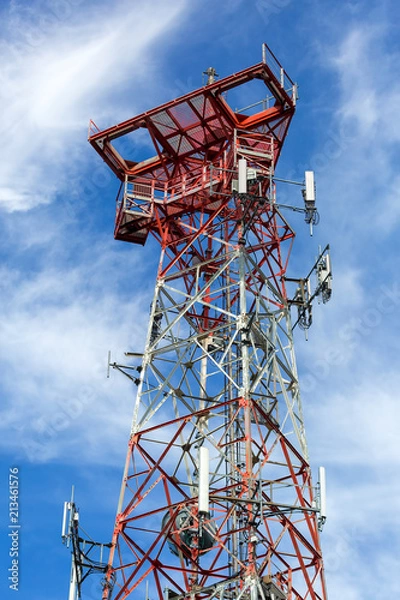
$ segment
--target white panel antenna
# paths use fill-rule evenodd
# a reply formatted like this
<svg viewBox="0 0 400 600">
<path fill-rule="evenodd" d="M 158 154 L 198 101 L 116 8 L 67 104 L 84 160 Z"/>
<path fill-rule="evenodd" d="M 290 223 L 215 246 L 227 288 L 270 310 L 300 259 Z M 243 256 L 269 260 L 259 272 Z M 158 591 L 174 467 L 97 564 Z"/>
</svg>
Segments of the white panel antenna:
<svg viewBox="0 0 400 600">
<path fill-rule="evenodd" d="M 326 502 L 326 477 L 325 468 L 321 466 L 319 469 L 319 485 L 318 483 L 319 491 L 319 519 L 318 523 L 319 531 L 322 531 L 323 526 L 326 521 L 327 517 Z"/>
<path fill-rule="evenodd" d="M 330 300 L 332 293 L 332 282 L 331 265 L 329 253 L 329 247 L 320 257 L 317 264 L 317 281 L 318 285 L 317 294 L 321 296 L 324 304 Z"/>
<path fill-rule="evenodd" d="M 199 490 L 198 495 L 199 501 L 198 507 L 199 513 L 204 514 L 209 514 L 209 452 L 208 448 L 202 446 L 199 450 Z"/>
<path fill-rule="evenodd" d="M 68 536 L 67 537 L 66 528 L 67 516 L 67 512 L 69 509 L 69 502 L 64 502 L 63 516 L 62 523 L 62 531 L 61 535 L 63 542 L 65 542 Z"/>
<path fill-rule="evenodd" d="M 247 192 L 247 160 L 243 158 L 242 158 L 238 160 L 238 193 L 241 194 L 246 194 Z"/>
<path fill-rule="evenodd" d="M 304 199 L 306 203 L 306 208 L 308 203 L 312 204 L 315 208 L 316 197 L 315 178 L 313 171 L 305 171 L 305 192 Z"/>
</svg>

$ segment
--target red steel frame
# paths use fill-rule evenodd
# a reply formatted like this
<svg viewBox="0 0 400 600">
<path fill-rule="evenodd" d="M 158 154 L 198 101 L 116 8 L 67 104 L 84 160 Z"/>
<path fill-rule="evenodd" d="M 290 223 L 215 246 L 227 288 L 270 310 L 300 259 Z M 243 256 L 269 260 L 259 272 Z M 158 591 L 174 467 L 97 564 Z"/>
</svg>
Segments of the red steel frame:
<svg viewBox="0 0 400 600">
<path fill-rule="evenodd" d="M 297 391 L 288 304 L 284 280 L 294 233 L 275 205 L 273 173 L 295 109 L 296 87 L 268 48 L 262 62 L 101 132 L 91 121 L 89 141 L 122 183 L 117 199 L 115 238 L 143 245 L 150 232 L 160 243 L 162 252 L 143 365 L 140 369 L 139 397 L 129 447 L 103 599 L 111 598 L 111 581 L 117 576 L 116 600 L 135 595 L 143 582 L 152 574 L 152 594 L 164 598 L 163 585 L 172 586 L 174 598 L 213 598 L 274 598 L 268 586 L 275 585 L 275 598 L 320 600 L 326 597 L 313 490 L 302 426 L 301 410 L 289 409 L 292 430 L 279 416 L 277 399 Z M 170 464 L 178 445 L 185 456 L 196 462 L 194 438 L 200 432 L 216 456 L 225 451 L 231 474 L 220 484 L 217 468 L 211 478 L 212 516 L 201 517 L 196 511 L 198 496 Z M 187 365 L 197 361 L 209 369 L 216 361 L 212 344 L 205 340 L 223 339 L 227 347 L 231 342 L 230 363 L 217 362 L 225 378 L 218 396 L 218 378 L 212 390 L 218 400 L 209 405 L 204 383 L 200 382 L 198 396 L 186 390 L 186 404 L 172 418 L 168 413 L 162 418 L 165 401 L 157 398 L 155 381 L 167 397 L 171 389 L 168 370 L 182 369 L 181 388 L 193 386 Z M 283 344 L 277 364 L 287 378 L 274 396 L 259 388 L 269 373 L 271 358 L 261 352 L 257 336 L 267 339 L 267 324 L 282 327 Z M 229 91 L 255 80 L 264 82 L 271 106 L 262 105 L 242 113 L 229 107 Z M 140 129 L 147 130 L 156 152 L 154 157 L 138 162 L 121 154 L 132 150 L 130 139 Z M 257 176 L 250 180 L 246 197 L 234 193 L 238 159 L 244 157 Z M 252 515 L 256 489 L 262 505 L 259 525 L 238 516 L 240 501 Z M 175 321 L 181 318 L 192 328 L 184 344 L 174 332 Z M 293 491 L 293 499 L 276 502 L 272 497 L 272 487 Z M 222 397 L 227 380 L 237 382 L 245 392 Z M 236 352 L 238 324 L 243 312 L 251 316 L 241 330 L 241 350 Z M 206 531 L 214 540 L 213 549 L 202 549 L 199 531 Z M 205 433 L 198 423 L 211 422 L 210 411 L 217 434 Z M 158 360 L 168 361 L 172 350 L 176 357 L 163 374 Z M 191 519 L 178 528 L 177 520 L 184 507 Z M 231 532 L 247 547 L 242 559 Z M 261 480 L 262 468 L 279 474 Z M 168 557 L 167 544 L 174 548 L 178 558 Z M 160 504 L 150 501 L 156 488 Z M 169 325 L 158 328 L 162 316 Z M 234 443 L 235 461 L 229 457 Z M 236 463 L 243 450 L 244 463 Z M 231 507 L 226 499 L 235 493 Z M 162 342 L 153 340 L 155 330 Z M 257 313 L 259 302 L 266 310 Z"/>
<path fill-rule="evenodd" d="M 156 232 L 164 242 L 170 221 L 180 216 L 214 209 L 217 202 L 226 202 L 226 194 L 230 192 L 231 170 L 236 158 L 235 131 L 253 133 L 244 142 L 250 150 L 265 152 L 265 145 L 273 142 L 273 163 L 277 162 L 286 133 L 295 108 L 295 91 L 293 83 L 285 72 L 285 83 L 290 86 L 290 92 L 279 84 L 270 66 L 262 62 L 140 115 L 101 132 L 91 120 L 88 140 L 124 185 L 130 182 L 145 191 L 143 202 L 152 204 L 140 218 L 138 205 L 135 216 L 129 215 L 123 203 L 119 202 L 115 233 L 116 239 L 144 244 L 149 232 Z M 264 82 L 273 99 L 274 105 L 252 115 L 241 114 L 230 107 L 225 97 L 230 90 L 256 80 Z M 141 129 L 147 130 L 156 151 L 156 157 L 140 162 L 123 158 L 113 143 Z M 266 193 L 269 181 L 264 181 L 262 192 Z M 214 190 L 210 196 L 210 184 Z"/>
</svg>

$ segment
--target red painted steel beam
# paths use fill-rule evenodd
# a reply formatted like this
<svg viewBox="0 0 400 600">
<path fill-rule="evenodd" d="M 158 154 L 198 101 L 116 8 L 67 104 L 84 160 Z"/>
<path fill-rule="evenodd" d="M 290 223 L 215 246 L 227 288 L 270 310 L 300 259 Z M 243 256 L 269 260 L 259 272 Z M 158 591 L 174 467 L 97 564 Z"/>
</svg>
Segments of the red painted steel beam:
<svg viewBox="0 0 400 600">
<path fill-rule="evenodd" d="M 263 80 L 265 84 L 273 94 L 277 102 L 282 105 L 286 103 L 290 106 L 294 104 L 291 98 L 280 85 L 278 81 L 266 63 L 258 63 L 239 72 L 224 78 L 202 88 L 200 88 L 187 94 L 141 114 L 104 130 L 89 136 L 90 143 L 94 146 L 97 141 L 106 139 L 110 141 L 117 138 L 132 132 L 140 127 L 146 127 L 146 119 L 153 117 L 165 110 L 187 101 L 201 94 L 208 96 L 217 96 L 233 88 L 248 82 L 256 78 Z"/>
<path fill-rule="evenodd" d="M 95 133 L 89 136 L 90 143 L 120 179 L 127 173 L 135 173 L 135 166 L 127 163 L 110 142 L 141 128 L 148 129 L 152 134 L 164 147 L 170 158 L 177 154 L 167 141 L 179 132 L 185 133 L 187 128 L 182 126 L 176 118 L 171 113 L 171 109 L 178 109 L 183 106 L 189 107 L 192 113 L 197 116 L 198 121 L 191 123 L 192 127 L 202 126 L 215 136 L 215 140 L 223 141 L 224 137 L 217 137 L 210 123 L 215 119 L 218 120 L 222 130 L 225 128 L 225 139 L 229 137 L 229 133 L 223 123 L 222 119 L 229 123 L 231 128 L 252 128 L 264 122 L 273 120 L 273 118 L 294 110 L 293 100 L 281 86 L 279 82 L 266 64 L 260 63 L 209 85 L 191 92 L 185 95 L 104 130 Z M 275 99 L 275 107 L 263 111 L 250 117 L 235 113 L 223 97 L 222 94 L 231 89 L 249 82 L 255 79 L 263 81 Z M 172 127 L 169 136 L 161 135 L 157 125 L 157 118 L 161 119 L 164 114 L 168 115 L 170 121 L 175 123 L 175 131 Z M 199 110 L 194 107 L 192 99 L 202 99 L 203 107 L 210 102 L 214 109 L 214 114 L 210 116 L 200 115 Z M 146 166 L 155 168 L 162 162 L 160 157 L 144 161 Z M 141 161 L 138 165 L 145 166 Z"/>
</svg>

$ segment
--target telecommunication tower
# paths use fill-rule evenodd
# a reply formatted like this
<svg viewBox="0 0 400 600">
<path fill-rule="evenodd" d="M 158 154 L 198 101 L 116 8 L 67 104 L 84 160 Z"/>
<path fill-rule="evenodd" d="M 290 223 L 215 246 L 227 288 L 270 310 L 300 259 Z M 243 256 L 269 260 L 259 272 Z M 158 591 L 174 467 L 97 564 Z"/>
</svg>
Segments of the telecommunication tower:
<svg viewBox="0 0 400 600">
<path fill-rule="evenodd" d="M 314 173 L 307 171 L 303 185 L 304 207 L 281 206 L 277 200 L 275 169 L 297 101 L 297 87 L 264 43 L 261 63 L 219 80 L 214 68 L 207 69 L 208 80 L 202 88 L 101 132 L 92 121 L 88 140 L 120 180 L 114 238 L 143 246 L 150 234 L 160 243 L 161 253 L 144 352 L 128 352 L 127 365 L 112 363 L 138 386 L 126 461 L 102 596 L 103 600 L 133 598 L 137 600 L 321 600 L 326 598 L 319 534 L 325 519 L 324 469 L 316 486 L 312 482 L 303 421 L 293 342 L 293 328 L 297 323 L 305 329 L 311 324 L 311 303 L 316 295 L 325 303 L 331 294 L 331 274 L 327 247 L 320 255 L 309 276 L 303 279 L 286 279 L 287 266 L 295 234 L 284 214 L 286 208 L 302 211 L 311 227 L 316 221 Z M 255 81 L 264 88 L 262 100 L 239 111 L 229 104 L 232 92 Z M 141 130 L 148 131 L 155 155 L 139 162 L 131 150 Z M 311 290 L 311 273 L 315 273 L 317 286 Z M 294 325 L 291 318 L 291 309 L 297 311 Z"/>
</svg>

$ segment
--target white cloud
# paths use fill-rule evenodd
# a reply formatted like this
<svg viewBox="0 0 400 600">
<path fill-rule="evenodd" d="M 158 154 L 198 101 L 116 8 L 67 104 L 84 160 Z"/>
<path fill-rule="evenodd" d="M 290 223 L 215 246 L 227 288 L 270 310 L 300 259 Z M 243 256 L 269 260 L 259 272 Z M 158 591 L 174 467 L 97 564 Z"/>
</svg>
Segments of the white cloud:
<svg viewBox="0 0 400 600">
<path fill-rule="evenodd" d="M 311 343 L 301 350 L 305 398 L 316 393 L 329 398 L 332 405 L 339 399 L 333 396 L 334 379 L 339 377 L 337 394 L 342 394 L 346 383 L 348 396 L 358 398 L 358 390 L 353 390 L 361 382 L 370 382 L 369 388 L 374 389 L 373 373 L 386 371 L 393 364 L 394 354 L 387 358 L 386 347 L 396 347 L 397 343 L 393 322 L 398 310 L 396 251 L 386 239 L 399 225 L 397 164 L 393 161 L 393 152 L 398 147 L 397 124 L 385 107 L 399 104 L 397 97 L 397 82 L 392 81 L 398 57 L 393 50 L 387 51 L 385 38 L 389 23 L 377 21 L 372 25 L 364 19 L 347 27 L 341 39 L 332 47 L 326 44 L 322 53 L 325 59 L 324 69 L 328 68 L 337 84 L 336 93 L 330 97 L 332 118 L 326 129 L 337 132 L 334 152 L 328 151 L 325 133 L 321 133 L 320 147 L 327 150 L 320 175 L 316 164 L 321 216 L 330 245 L 333 269 L 333 297 L 330 305 L 315 310 L 314 325 L 310 333 Z M 391 128 L 390 136 L 383 132 Z"/>
<path fill-rule="evenodd" d="M 324 63 L 319 66 L 330 75 L 321 96 L 330 115 L 318 133 L 319 143 L 314 158 L 320 204 L 321 224 L 330 243 L 333 268 L 333 296 L 330 305 L 316 308 L 308 345 L 297 343 L 306 428 L 313 465 L 324 464 L 327 469 L 328 519 L 322 535 L 322 542 L 329 597 L 356 600 L 371 600 L 381 593 L 379 586 L 386 573 L 399 565 L 391 563 L 391 548 L 398 547 L 399 501 L 400 488 L 397 475 L 399 466 L 398 429 L 400 414 L 397 398 L 399 384 L 398 295 L 398 245 L 394 235 L 400 225 L 398 164 L 394 157 L 398 154 L 400 135 L 399 123 L 392 110 L 400 104 L 400 86 L 394 77 L 400 57 L 389 38 L 391 26 L 386 18 L 361 13 L 356 19 L 330 26 L 328 38 L 335 30 L 334 43 L 318 41 Z M 386 593 L 396 595 L 398 584 L 389 582 Z"/>
<path fill-rule="evenodd" d="M 371 357 L 365 366 L 352 364 L 354 377 L 352 382 L 348 374 L 337 390 L 327 390 L 327 394 L 316 404 L 317 410 L 308 416 L 308 423 L 313 429 L 314 444 L 318 447 L 319 460 L 345 469 L 349 467 L 355 468 L 367 465 L 371 469 L 384 465 L 386 469 L 398 466 L 400 459 L 398 451 L 398 424 L 400 420 L 400 408 L 393 391 L 399 388 L 400 380 L 398 376 L 382 370 L 380 362 L 376 361 L 373 376 L 367 376 L 364 369 L 373 366 L 374 361 Z M 331 429 L 331 423 L 335 423 L 335 430 Z"/>
<path fill-rule="evenodd" d="M 2 431 L 1 446 L 22 455 L 23 460 L 43 461 L 62 458 L 66 453 L 79 451 L 81 460 L 112 462 L 114 455 L 113 442 L 119 434 L 128 435 L 133 403 L 134 389 L 122 376 L 106 380 L 108 350 L 113 350 L 113 360 L 123 360 L 122 350 L 142 349 L 146 330 L 149 299 L 152 293 L 145 284 L 140 291 L 136 288 L 134 300 L 130 299 L 131 286 L 125 287 L 124 278 L 127 270 L 142 281 L 146 268 L 137 253 L 124 256 L 124 269 L 116 269 L 116 264 L 121 265 L 121 255 L 112 251 L 109 244 L 96 242 L 80 258 L 80 265 L 58 268 L 52 264 L 35 274 L 3 268 L 1 275 L 2 300 L 0 325 L 2 342 L 0 352 L 4 370 L 1 386 L 4 399 L 0 427 Z"/>
<path fill-rule="evenodd" d="M 357 123 L 359 134 L 368 135 L 375 133 L 379 127 L 379 133 L 383 136 L 379 141 L 379 146 L 400 140 L 400 130 L 398 119 L 393 119 L 395 107 L 399 105 L 400 95 L 400 85 L 393 77 L 393 68 L 398 62 L 400 55 L 392 48 L 386 47 L 385 42 L 386 32 L 388 28 L 388 23 L 378 23 L 374 25 L 361 24 L 358 28 L 352 29 L 342 42 L 337 55 L 332 60 L 332 64 L 339 74 L 343 98 L 342 105 L 339 112 L 341 118 L 348 121 L 353 120 Z"/>
<path fill-rule="evenodd" d="M 334 155 L 327 156 L 319 183 L 330 214 L 335 220 L 342 237 L 340 245 L 351 259 L 351 248 L 357 249 L 371 236 L 390 233 L 399 224 L 397 159 L 400 139 L 400 127 L 395 112 L 400 103 L 400 85 L 394 77 L 400 57 L 400 53 L 387 40 L 389 23 L 382 19 L 372 23 L 363 21 L 348 28 L 341 42 L 333 47 L 325 50 L 326 64 L 336 79 L 338 95 L 337 99 L 331 98 L 333 114 L 332 123 L 336 138 Z"/>
<path fill-rule="evenodd" d="M 2 143 L 7 149 L 7 160 L 0 165 L 0 202 L 7 211 L 19 211 L 52 201 L 57 193 L 67 191 L 68 180 L 77 168 L 90 117 L 109 122 L 110 116 L 107 112 L 111 96 L 114 100 L 112 120 L 118 120 L 117 116 L 127 101 L 116 97 L 120 83 L 144 77 L 147 62 L 145 53 L 151 43 L 160 43 L 163 35 L 177 25 L 185 7 L 185 0 L 179 0 L 173 7 L 160 1 L 132 5 L 122 1 L 114 4 L 111 12 L 107 4 L 81 7 L 80 11 L 66 11 L 62 18 L 54 14 L 54 9 L 49 10 L 49 15 L 36 14 L 34 5 L 28 12 L 26 7 L 13 3 L 11 12 L 12 20 L 3 45 L 3 60 L 0 69 L 0 79 L 2 83 Z M 21 38 L 21 31 L 27 31 L 31 34 Z"/>
</svg>

